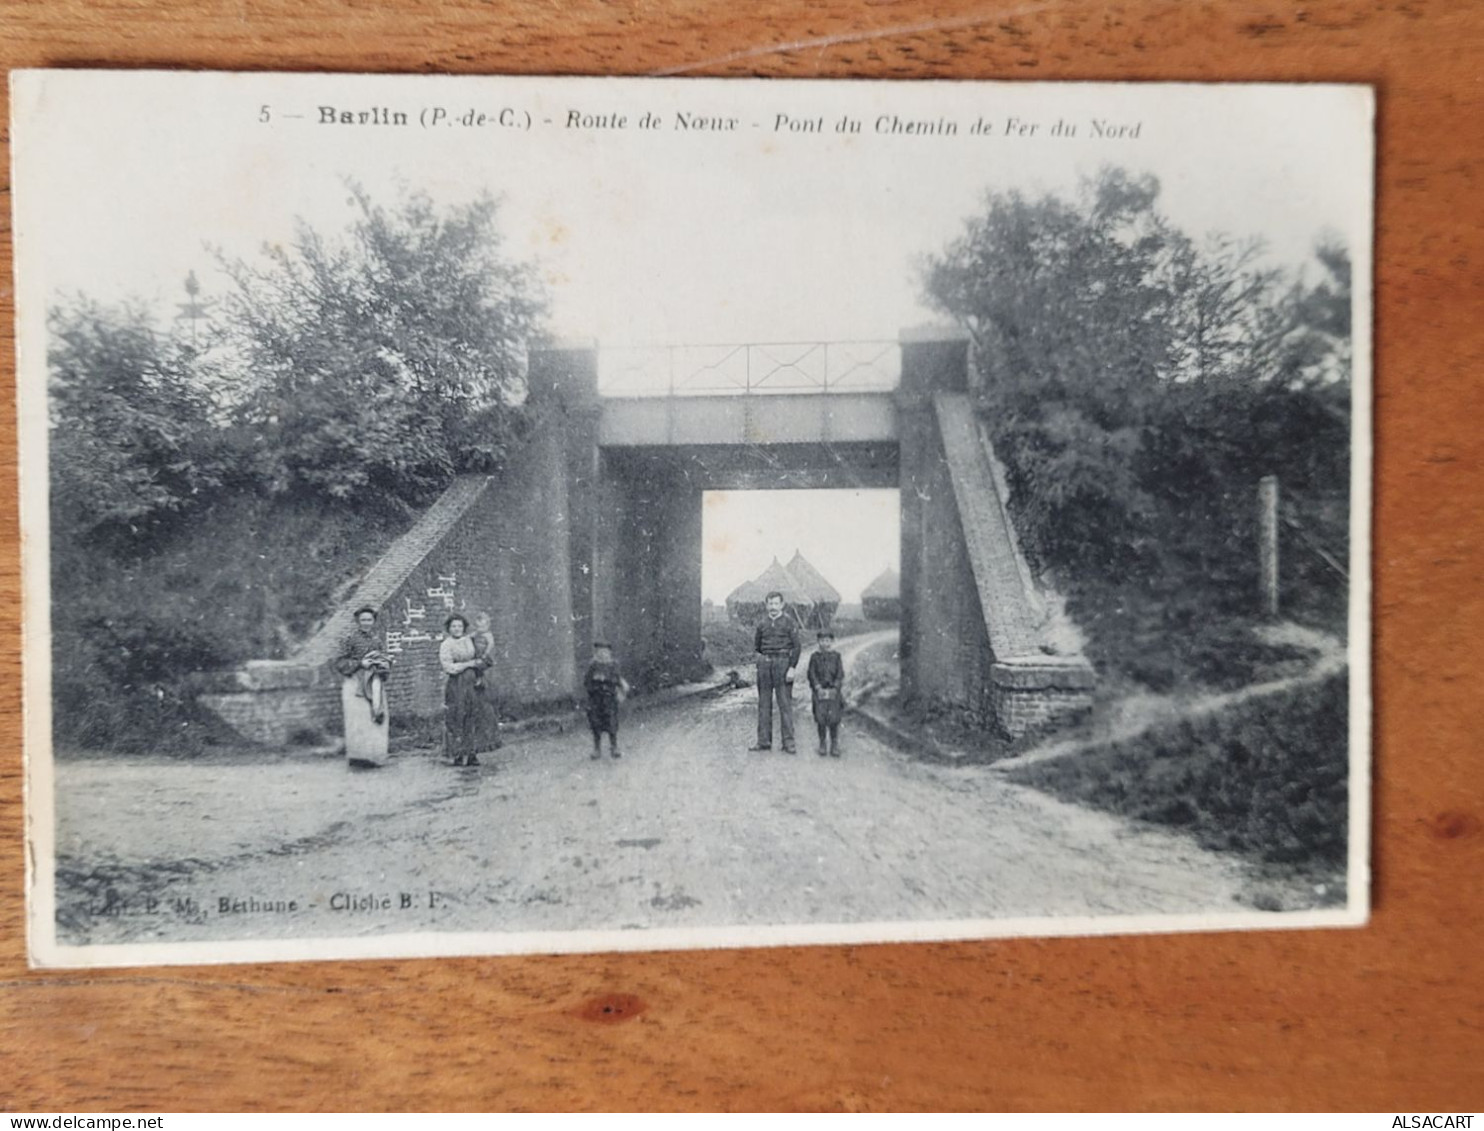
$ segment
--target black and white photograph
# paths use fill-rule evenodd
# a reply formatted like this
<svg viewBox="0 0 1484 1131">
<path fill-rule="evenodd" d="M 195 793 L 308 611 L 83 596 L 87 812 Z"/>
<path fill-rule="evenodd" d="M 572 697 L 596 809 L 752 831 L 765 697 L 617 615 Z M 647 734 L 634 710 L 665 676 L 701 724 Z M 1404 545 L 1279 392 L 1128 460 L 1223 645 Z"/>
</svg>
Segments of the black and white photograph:
<svg viewBox="0 0 1484 1131">
<path fill-rule="evenodd" d="M 30 959 L 45 967 L 757 946 L 1364 925 L 1369 904 L 1372 90 L 1359 86 L 824 81 L 109 72 L 78 70 L 12 74 Z"/>
</svg>

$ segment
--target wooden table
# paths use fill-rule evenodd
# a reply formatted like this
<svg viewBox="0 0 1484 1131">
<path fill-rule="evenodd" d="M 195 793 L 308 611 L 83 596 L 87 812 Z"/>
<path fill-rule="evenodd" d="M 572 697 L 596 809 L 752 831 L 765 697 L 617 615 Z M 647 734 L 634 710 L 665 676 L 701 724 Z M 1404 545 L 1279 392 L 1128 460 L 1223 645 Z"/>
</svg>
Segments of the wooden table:
<svg viewBox="0 0 1484 1131">
<path fill-rule="evenodd" d="M 633 1108 L 1321 1108 L 1442 1111 L 1484 1108 L 1484 839 L 1479 748 L 1484 725 L 1477 640 L 1484 635 L 1484 587 L 1480 586 L 1484 449 L 1476 421 L 1484 378 L 1484 7 L 1446 0 L 1193 3 L 1176 0 L 939 3 L 917 0 L 608 3 L 274 0 L 3 0 L 0 49 L 5 65 L 317 70 L 750 75 L 889 78 L 1315 80 L 1376 83 L 1380 97 L 1377 372 L 1375 918 L 1367 929 L 545 958 L 327 963 L 71 973 L 29 972 L 24 957 L 15 487 L 9 474 L 0 493 L 4 514 L 0 796 L 0 1108 L 26 1110 Z M 3 443 L 14 452 L 13 321 L 7 198 L 3 255 Z"/>
</svg>

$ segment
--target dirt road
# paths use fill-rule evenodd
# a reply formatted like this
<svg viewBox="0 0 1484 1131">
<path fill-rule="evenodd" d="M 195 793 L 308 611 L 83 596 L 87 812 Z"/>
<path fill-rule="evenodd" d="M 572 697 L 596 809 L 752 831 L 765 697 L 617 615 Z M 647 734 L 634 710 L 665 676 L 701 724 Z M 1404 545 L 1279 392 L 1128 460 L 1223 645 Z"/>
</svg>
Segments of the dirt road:
<svg viewBox="0 0 1484 1131">
<path fill-rule="evenodd" d="M 924 765 L 846 726 L 844 758 L 817 757 L 804 696 L 799 696 L 800 754 L 747 752 L 754 729 L 754 693 L 740 690 L 636 712 L 625 724 L 623 759 L 590 761 L 587 734 L 546 735 L 510 744 L 477 770 L 456 770 L 425 755 L 403 755 L 383 770 L 352 774 L 338 761 L 224 767 L 76 762 L 59 769 L 59 936 L 71 943 L 364 935 L 414 931 L 528 931 L 1232 911 L 1245 875 L 1240 864 L 1172 835 L 1081 809 L 1005 782 L 987 769 Z"/>
</svg>

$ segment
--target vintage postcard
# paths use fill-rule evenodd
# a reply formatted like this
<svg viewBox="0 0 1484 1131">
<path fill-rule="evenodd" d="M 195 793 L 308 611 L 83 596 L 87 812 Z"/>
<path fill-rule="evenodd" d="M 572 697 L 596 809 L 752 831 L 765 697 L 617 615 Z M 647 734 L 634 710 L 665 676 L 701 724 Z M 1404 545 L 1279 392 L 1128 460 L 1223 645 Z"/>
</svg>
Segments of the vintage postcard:
<svg viewBox="0 0 1484 1131">
<path fill-rule="evenodd" d="M 1368 916 L 1372 91 L 1346 86 L 852 82 L 21 71 L 12 76 L 24 602 L 29 954 L 45 967 L 578 951 L 1357 925 Z"/>
</svg>

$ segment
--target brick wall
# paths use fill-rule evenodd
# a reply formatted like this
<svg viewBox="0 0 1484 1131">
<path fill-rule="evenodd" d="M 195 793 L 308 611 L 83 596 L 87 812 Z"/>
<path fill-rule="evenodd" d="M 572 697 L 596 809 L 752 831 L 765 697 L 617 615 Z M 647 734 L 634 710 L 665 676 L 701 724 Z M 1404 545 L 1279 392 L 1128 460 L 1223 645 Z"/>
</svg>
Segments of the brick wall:
<svg viewBox="0 0 1484 1131">
<path fill-rule="evenodd" d="M 1040 648 L 1037 619 L 1028 594 L 1025 575 L 1010 520 L 970 400 L 965 394 L 939 393 L 934 396 L 934 417 L 950 494 L 974 584 L 979 593 L 985 627 L 997 657 L 1031 654 Z"/>
<path fill-rule="evenodd" d="M 993 686 L 991 696 L 991 707 L 994 726 L 1009 737 L 1018 738 L 1033 732 L 1053 729 L 1089 711 L 1092 705 L 1091 691 L 1047 689 L 1033 692 L 1020 691 Z"/>
<path fill-rule="evenodd" d="M 571 701 L 576 689 L 571 595 L 568 586 L 568 515 L 562 420 L 548 414 L 498 477 L 462 476 L 373 567 L 356 590 L 329 617 L 324 627 L 288 661 L 251 661 L 235 674 L 241 691 L 202 696 L 200 701 L 247 738 L 280 746 L 306 730 L 334 735 L 340 732 L 340 678 L 329 666 L 353 623 L 353 610 L 367 604 L 380 612 L 378 626 L 394 662 L 387 689 L 391 711 L 401 717 L 436 715 L 442 709 L 443 677 L 437 658 L 446 616 L 456 611 L 472 619 L 480 610 L 490 613 L 495 641 L 494 680 L 508 703 L 516 707 Z"/>
<path fill-rule="evenodd" d="M 446 617 L 457 612 L 471 621 L 480 611 L 490 614 L 495 642 L 495 665 L 490 676 L 511 705 L 542 704 L 570 699 L 575 691 L 570 594 L 567 585 L 567 534 L 566 489 L 559 432 L 540 427 L 499 478 L 494 480 L 452 521 L 442 537 L 416 561 L 396 588 L 377 603 L 393 664 L 387 692 L 393 711 L 427 717 L 442 710 L 444 679 L 437 660 Z"/>
<path fill-rule="evenodd" d="M 916 586 L 918 604 L 914 624 L 915 695 L 919 702 L 936 702 L 969 709 L 982 723 L 1014 738 L 1059 724 L 1091 707 L 1094 682 L 1093 670 L 1082 657 L 1048 655 L 1028 645 L 1014 655 L 997 655 L 990 633 L 993 615 L 986 617 L 982 603 L 986 590 L 1009 600 L 1016 594 L 985 586 L 977 579 L 946 460 L 932 461 L 919 482 L 925 495 L 918 510 L 915 539 L 921 560 Z M 1019 587 L 1020 581 L 1010 567 L 1000 572 L 999 585 Z M 1010 553 L 1006 544 L 997 551 Z"/>
<path fill-rule="evenodd" d="M 218 715 L 238 733 L 255 741 L 277 746 L 286 745 L 306 739 L 323 739 L 339 727 L 340 699 L 339 685 L 325 679 L 306 687 L 201 695 L 199 701 Z"/>
<path fill-rule="evenodd" d="M 999 730 L 1012 737 L 1020 737 L 1035 730 L 1050 729 L 1091 709 L 1095 678 L 1092 667 L 1079 657 L 1044 657 L 1021 657 L 992 666 L 989 701 L 990 717 Z"/>
<path fill-rule="evenodd" d="M 1056 724 L 1090 707 L 1095 674 L 1082 656 L 1053 654 L 1041 631 L 1043 612 L 1016 539 L 992 452 L 978 424 L 966 388 L 967 344 L 950 340 L 910 343 L 903 339 L 903 385 L 898 396 L 902 478 L 901 621 L 902 689 L 908 701 L 944 703 L 969 710 L 985 724 L 1015 737 Z"/>
</svg>

